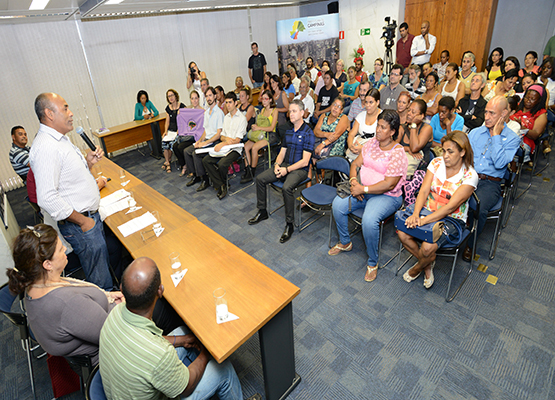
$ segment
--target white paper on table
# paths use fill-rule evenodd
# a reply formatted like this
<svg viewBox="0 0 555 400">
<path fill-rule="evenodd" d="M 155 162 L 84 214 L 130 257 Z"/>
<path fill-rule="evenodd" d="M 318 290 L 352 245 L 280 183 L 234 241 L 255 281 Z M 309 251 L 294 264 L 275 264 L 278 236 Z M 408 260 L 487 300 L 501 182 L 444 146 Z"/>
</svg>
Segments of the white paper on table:
<svg viewBox="0 0 555 400">
<path fill-rule="evenodd" d="M 216 316 L 216 322 L 219 324 L 235 320 L 239 319 L 239 317 L 237 315 L 233 314 L 228 311 L 228 315 L 226 319 L 222 320 L 218 320 L 220 319 Z"/>
<path fill-rule="evenodd" d="M 124 189 L 120 189 L 111 194 L 104 197 L 100 200 L 100 207 L 109 205 L 113 203 L 115 203 L 129 196 L 129 192 L 128 192 Z"/>
<path fill-rule="evenodd" d="M 175 287 L 179 286 L 178 285 L 185 275 L 187 273 L 188 269 L 184 269 L 184 270 L 173 273 L 171 276 L 173 282 Z"/>
<path fill-rule="evenodd" d="M 115 213 L 123 210 L 129 207 L 129 199 L 130 198 L 126 197 L 116 202 L 106 205 L 101 205 L 99 209 L 99 212 L 102 220 L 104 221 L 105 218 Z"/>
<path fill-rule="evenodd" d="M 118 228 L 124 237 L 126 237 L 145 228 L 150 225 L 156 223 L 156 219 L 150 212 L 146 212 L 146 213 L 139 217 L 133 219 L 119 226 Z"/>
</svg>

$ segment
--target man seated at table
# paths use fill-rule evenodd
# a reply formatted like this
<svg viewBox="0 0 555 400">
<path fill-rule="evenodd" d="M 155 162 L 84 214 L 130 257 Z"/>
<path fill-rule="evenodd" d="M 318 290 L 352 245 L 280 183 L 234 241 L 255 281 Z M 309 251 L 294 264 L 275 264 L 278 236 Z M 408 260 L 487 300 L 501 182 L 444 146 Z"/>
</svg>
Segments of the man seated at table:
<svg viewBox="0 0 555 400">
<path fill-rule="evenodd" d="M 26 130 L 21 126 L 15 126 L 11 129 L 12 145 L 9 152 L 10 162 L 14 170 L 22 179 L 25 183 L 30 168 L 29 159 L 29 153 L 30 149 L 27 145 L 28 141 Z"/>
<path fill-rule="evenodd" d="M 125 271 L 122 278 L 121 289 L 126 301 L 117 305 L 108 316 L 101 330 L 99 350 L 100 370 L 105 394 L 109 400 L 181 398 L 209 399 L 214 395 L 223 400 L 233 400 L 242 399 L 242 390 L 236 373 L 229 360 L 219 364 L 211 358 L 208 352 L 195 336 L 184 327 L 179 327 L 167 336 L 162 336 L 162 330 L 156 326 L 152 320 L 153 310 L 158 299 L 162 297 L 164 290 L 158 268 L 151 258 L 142 257 L 134 261 Z"/>
<path fill-rule="evenodd" d="M 294 126 L 286 131 L 285 137 L 273 168 L 268 169 L 256 177 L 257 199 L 258 213 L 247 221 L 251 226 L 269 218 L 266 207 L 266 185 L 279 180 L 283 182 L 282 193 L 284 200 L 286 219 L 286 226 L 279 243 L 284 243 L 290 239 L 293 233 L 294 213 L 294 189 L 308 177 L 308 167 L 314 148 L 315 137 L 313 132 L 303 119 L 304 113 L 304 103 L 299 100 L 293 100 L 289 105 L 290 121 Z"/>
<path fill-rule="evenodd" d="M 219 141 L 224 119 L 224 112 L 217 106 L 216 99 L 216 90 L 212 87 L 208 87 L 206 91 L 206 98 L 208 106 L 204 114 L 204 132 L 198 141 L 184 150 L 184 155 L 188 171 L 194 175 L 186 185 L 188 187 L 193 185 L 202 181 L 201 185 L 195 190 L 198 192 L 203 191 L 209 187 L 209 179 L 205 171 L 202 160 L 209 153 L 203 153 L 197 154 L 195 150 L 207 147 L 213 147 Z"/>
<path fill-rule="evenodd" d="M 224 117 L 223 126 L 220 136 L 221 142 L 214 147 L 215 152 L 221 151 L 224 146 L 239 144 L 246 133 L 247 125 L 247 121 L 244 115 L 238 111 L 236 106 L 237 98 L 235 92 L 228 92 L 225 97 L 225 106 L 228 112 Z M 243 148 L 237 148 L 230 150 L 226 155 L 215 155 L 211 154 L 203 159 L 203 164 L 206 171 L 212 182 L 214 189 L 217 190 L 217 196 L 221 201 L 227 194 L 227 187 L 226 180 L 229 166 L 240 157 Z"/>
<path fill-rule="evenodd" d="M 509 163 L 513 160 L 521 141 L 518 135 L 510 129 L 504 121 L 509 113 L 509 107 L 507 99 L 502 96 L 496 96 L 487 103 L 485 111 L 485 124 L 474 129 L 467 135 L 474 152 L 474 167 L 480 178 L 475 192 L 480 201 L 480 210 L 477 231 L 478 236 L 482 231 L 486 221 L 488 212 L 495 206 L 501 195 L 501 184 Z M 463 256 L 464 261 L 470 261 L 472 250 L 473 239 L 469 238 Z M 469 214 L 469 223 L 472 223 L 472 218 Z"/>
</svg>

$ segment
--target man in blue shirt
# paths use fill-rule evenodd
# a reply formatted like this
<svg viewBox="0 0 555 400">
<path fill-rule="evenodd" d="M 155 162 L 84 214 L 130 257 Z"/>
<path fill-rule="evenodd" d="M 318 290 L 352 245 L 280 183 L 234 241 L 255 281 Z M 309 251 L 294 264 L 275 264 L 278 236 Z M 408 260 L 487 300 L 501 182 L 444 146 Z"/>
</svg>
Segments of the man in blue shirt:
<svg viewBox="0 0 555 400">
<path fill-rule="evenodd" d="M 294 211 L 294 189 L 308 177 L 308 167 L 314 148 L 315 138 L 313 132 L 303 119 L 304 113 L 304 103 L 300 100 L 294 100 L 289 104 L 290 120 L 294 127 L 286 131 L 285 137 L 273 168 L 268 169 L 256 177 L 257 197 L 257 203 L 258 213 L 247 222 L 252 225 L 269 218 L 266 208 L 266 187 L 269 183 L 281 180 L 283 184 L 282 193 L 284 200 L 286 219 L 286 226 L 279 243 L 284 243 L 289 240 L 293 233 Z"/>
<path fill-rule="evenodd" d="M 476 194 L 480 201 L 480 211 L 477 229 L 477 235 L 481 233 L 485 224 L 488 212 L 495 206 L 501 196 L 501 182 L 505 174 L 508 165 L 513 159 L 520 144 L 520 139 L 504 122 L 509 113 L 507 98 L 496 96 L 487 103 L 485 111 L 485 122 L 483 126 L 473 129 L 468 135 L 474 154 L 474 167 L 479 176 L 479 182 L 476 190 Z M 468 239 L 469 244 L 463 254 L 464 261 L 470 261 L 472 240 Z"/>
</svg>

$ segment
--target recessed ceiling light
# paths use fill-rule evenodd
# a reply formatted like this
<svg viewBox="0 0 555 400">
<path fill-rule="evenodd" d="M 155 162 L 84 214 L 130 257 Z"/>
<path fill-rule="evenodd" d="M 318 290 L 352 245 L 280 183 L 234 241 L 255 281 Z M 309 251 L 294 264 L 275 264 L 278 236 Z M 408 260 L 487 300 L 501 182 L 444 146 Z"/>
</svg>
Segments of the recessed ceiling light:
<svg viewBox="0 0 555 400">
<path fill-rule="evenodd" d="M 104 5 L 113 5 L 122 3 L 125 0 L 109 0 L 105 2 Z"/>
<path fill-rule="evenodd" d="M 49 0 L 33 0 L 29 8 L 29 10 L 44 10 L 49 2 Z"/>
</svg>

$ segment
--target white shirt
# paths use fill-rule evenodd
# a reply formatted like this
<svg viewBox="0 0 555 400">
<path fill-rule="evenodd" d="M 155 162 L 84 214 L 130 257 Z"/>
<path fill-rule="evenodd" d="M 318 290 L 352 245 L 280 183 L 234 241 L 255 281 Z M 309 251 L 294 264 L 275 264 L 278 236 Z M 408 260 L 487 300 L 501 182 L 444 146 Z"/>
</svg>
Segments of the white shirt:
<svg viewBox="0 0 555 400">
<path fill-rule="evenodd" d="M 238 110 L 236 110 L 235 115 L 231 117 L 231 113 L 226 114 L 224 118 L 222 131 L 220 135 L 232 139 L 243 138 L 246 133 L 247 125 L 247 121 L 245 116 Z M 241 148 L 233 149 L 239 153 L 243 152 Z"/>
<path fill-rule="evenodd" d="M 69 217 L 73 211 L 81 212 L 98 210 L 100 199 L 100 195 L 96 181 L 89 169 L 86 161 L 79 149 L 70 142 L 69 138 L 50 127 L 40 124 L 39 130 L 33 142 L 30 153 L 30 159 L 31 167 L 35 176 L 38 204 L 56 221 L 60 221 Z"/>
<path fill-rule="evenodd" d="M 421 65 L 429 61 L 432 54 L 435 48 L 436 42 L 437 40 L 435 36 L 428 34 L 429 46 L 426 50 L 426 42 L 423 35 L 415 36 L 413 40 L 410 53 L 413 58 L 412 59 L 411 64 L 416 64 Z M 425 54 L 418 56 L 414 56 L 421 51 L 425 51 Z"/>
<path fill-rule="evenodd" d="M 222 110 L 215 104 L 212 110 L 209 108 L 207 108 L 204 114 L 204 120 L 205 140 L 209 140 L 215 135 L 217 134 L 217 130 L 223 128 L 224 114 Z"/>
<path fill-rule="evenodd" d="M 310 73 L 311 77 L 311 81 L 313 82 L 315 81 L 319 71 L 314 67 L 308 71 Z"/>
<path fill-rule="evenodd" d="M 299 89 L 301 80 L 297 77 L 295 77 L 292 81 L 292 83 L 295 89 L 295 93 L 299 93 Z"/>
<path fill-rule="evenodd" d="M 310 121 L 310 118 L 313 114 L 315 107 L 313 98 L 308 94 L 306 95 L 304 99 L 301 99 L 302 95 L 300 94 L 293 98 L 295 99 L 293 100 L 297 99 L 302 101 L 305 107 L 305 108 L 309 113 L 308 117 L 303 120 L 307 123 L 311 122 Z"/>
</svg>

